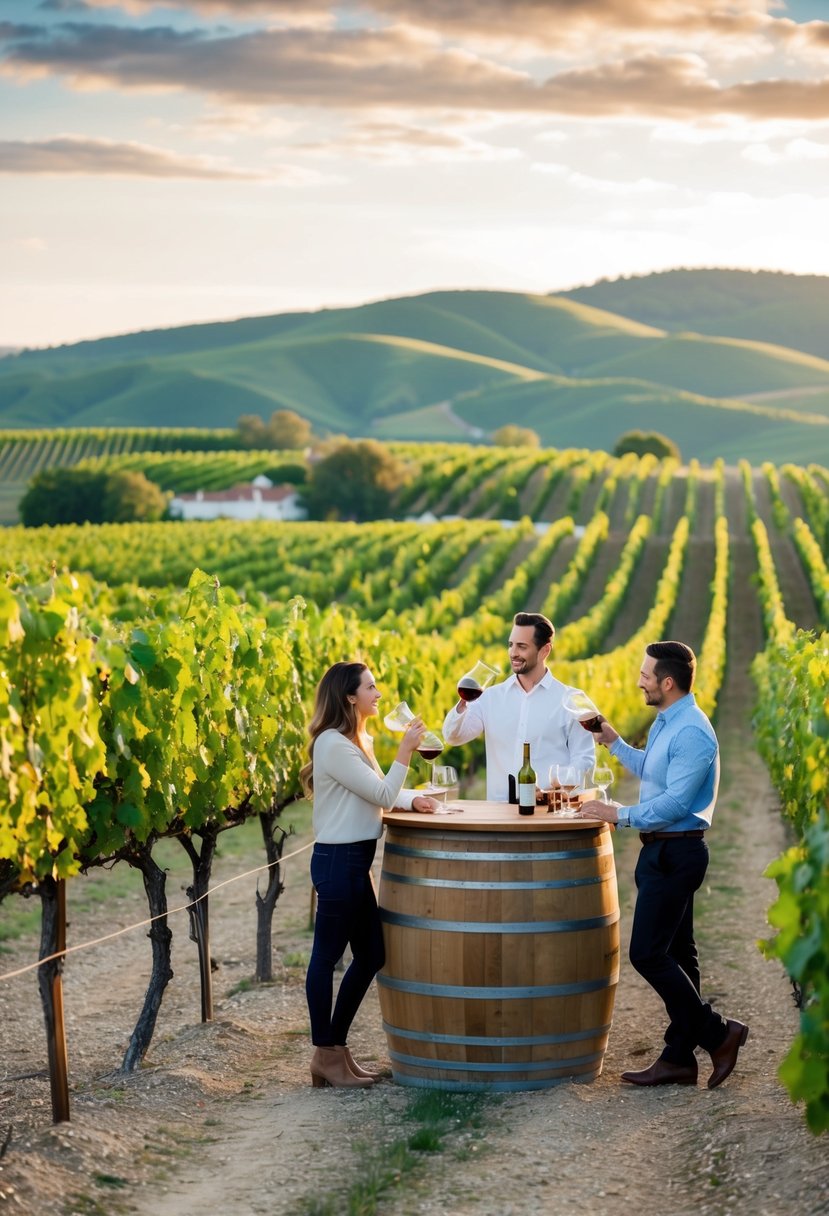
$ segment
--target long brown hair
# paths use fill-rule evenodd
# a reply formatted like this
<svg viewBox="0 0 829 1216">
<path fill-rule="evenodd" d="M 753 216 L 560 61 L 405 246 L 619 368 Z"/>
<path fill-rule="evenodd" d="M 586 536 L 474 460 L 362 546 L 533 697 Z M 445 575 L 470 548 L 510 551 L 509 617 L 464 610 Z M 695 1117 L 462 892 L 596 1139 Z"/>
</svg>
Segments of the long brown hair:
<svg viewBox="0 0 829 1216">
<path fill-rule="evenodd" d="M 367 667 L 365 663 L 354 661 L 350 662 L 340 661 L 332 665 L 322 677 L 316 691 L 314 712 L 309 727 L 309 761 L 302 769 L 300 775 L 304 789 L 309 796 L 313 793 L 313 752 L 316 739 L 325 730 L 334 729 L 357 742 L 358 715 L 355 706 L 347 699 L 356 694 Z"/>
</svg>

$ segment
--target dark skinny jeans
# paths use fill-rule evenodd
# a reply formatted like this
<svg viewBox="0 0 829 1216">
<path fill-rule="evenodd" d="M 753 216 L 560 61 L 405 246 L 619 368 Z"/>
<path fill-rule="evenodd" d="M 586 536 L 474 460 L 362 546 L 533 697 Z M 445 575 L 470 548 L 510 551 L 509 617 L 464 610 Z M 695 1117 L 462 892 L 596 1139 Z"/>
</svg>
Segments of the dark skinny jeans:
<svg viewBox="0 0 829 1216">
<path fill-rule="evenodd" d="M 630 962 L 663 999 L 670 1021 L 661 1058 L 676 1065 L 691 1065 L 695 1062 L 694 1049 L 698 1045 L 710 1052 L 721 1045 L 727 1032 L 727 1022 L 700 996 L 700 970 L 694 934 L 693 907 L 694 895 L 702 883 L 708 866 L 708 846 L 704 839 L 678 837 L 674 840 L 661 839 L 642 846 L 634 875 L 638 892 L 630 943 Z"/>
<path fill-rule="evenodd" d="M 315 1046 L 345 1046 L 351 1024 L 373 978 L 383 965 L 385 956 L 380 917 L 370 871 L 376 850 L 376 839 L 346 844 L 315 844 L 311 860 L 311 878 L 317 893 L 317 909 L 313 947 L 306 979 L 306 992 L 310 1016 L 312 1041 Z M 347 945 L 351 946 L 352 960 L 342 979 L 332 1013 L 333 972 Z"/>
</svg>

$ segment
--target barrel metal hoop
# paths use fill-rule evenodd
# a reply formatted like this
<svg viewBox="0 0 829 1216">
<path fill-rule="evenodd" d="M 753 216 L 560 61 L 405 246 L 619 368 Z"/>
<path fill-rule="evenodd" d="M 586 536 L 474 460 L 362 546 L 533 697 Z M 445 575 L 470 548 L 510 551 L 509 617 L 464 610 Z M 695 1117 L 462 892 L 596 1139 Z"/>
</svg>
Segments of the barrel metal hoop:
<svg viewBox="0 0 829 1216">
<path fill-rule="evenodd" d="M 393 1078 L 396 1083 L 406 1087 L 436 1089 L 451 1092 L 514 1092 L 545 1089 L 564 1084 L 593 1082 L 600 1074 L 600 1067 L 588 1073 L 537 1080 L 484 1082 L 471 1080 L 457 1081 L 447 1081 L 415 1076 L 393 1069 Z"/>
<path fill-rule="evenodd" d="M 398 1027 L 384 1021 L 383 1028 L 387 1035 L 420 1042 L 473 1046 L 493 1047 L 519 1047 L 542 1046 L 580 1041 L 608 1034 L 611 1028 L 611 1022 L 594 1028 L 556 1035 L 518 1036 L 472 1036 L 456 1035 L 419 1031 Z"/>
<path fill-rule="evenodd" d="M 523 1061 L 511 1063 L 488 1063 L 431 1059 L 390 1051 L 389 1056 L 392 1061 L 419 1068 L 428 1068 L 464 1072 L 495 1073 L 525 1071 L 548 1071 L 563 1072 L 569 1068 L 578 1067 L 600 1061 L 604 1053 L 600 1051 L 585 1056 L 553 1061 Z"/>
<path fill-rule="evenodd" d="M 420 917 L 391 911 L 381 906 L 380 913 L 382 922 L 393 926 L 442 932 L 505 934 L 566 933 L 589 929 L 604 928 L 619 921 L 618 911 L 604 916 L 570 920 L 516 922 L 485 922 L 440 920 L 429 917 Z"/>
<path fill-rule="evenodd" d="M 465 890 L 552 890 L 573 888 L 594 885 L 612 880 L 614 876 L 612 872 L 605 875 L 591 875 L 583 878 L 515 881 L 494 881 L 432 878 L 422 878 L 394 873 L 384 869 L 381 873 L 381 879 L 394 883 L 413 886 Z"/>
<path fill-rule="evenodd" d="M 389 989 L 423 996 L 488 1000 L 529 999 L 538 999 L 550 997 L 562 997 L 600 991 L 618 983 L 619 971 L 618 966 L 608 975 L 597 979 L 564 984 L 508 987 L 493 986 L 481 987 L 423 983 L 388 976 L 381 972 L 376 977 L 378 985 Z"/>
<path fill-rule="evenodd" d="M 411 828 L 387 821 L 387 833 L 393 842 L 395 834 L 411 840 L 416 834 L 417 840 L 433 840 L 445 843 L 449 832 L 468 840 L 473 847 L 476 842 L 496 842 L 508 847 L 515 847 L 516 832 L 481 831 L 464 829 L 461 833 L 453 829 L 447 829 L 443 831 L 426 829 L 421 827 Z M 544 842 L 550 844 L 560 843 L 564 831 L 540 831 L 531 833 L 531 838 L 534 843 Z M 580 840 L 595 834 L 595 830 L 574 829 Z"/>
<path fill-rule="evenodd" d="M 428 850 L 399 845 L 390 842 L 384 845 L 384 855 L 389 855 L 429 860 L 476 861 L 517 862 L 552 861 L 591 858 L 613 854 L 612 846 L 608 846 L 548 852 L 508 852 L 504 853 L 474 852 L 466 852 L 447 850 Z"/>
</svg>

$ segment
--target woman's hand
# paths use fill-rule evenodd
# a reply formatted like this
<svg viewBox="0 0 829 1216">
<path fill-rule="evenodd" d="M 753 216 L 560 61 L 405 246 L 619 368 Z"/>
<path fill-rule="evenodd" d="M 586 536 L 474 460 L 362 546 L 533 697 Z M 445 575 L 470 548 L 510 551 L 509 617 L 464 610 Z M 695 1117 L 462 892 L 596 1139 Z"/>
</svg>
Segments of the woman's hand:
<svg viewBox="0 0 829 1216">
<path fill-rule="evenodd" d="M 416 716 L 408 726 L 400 743 L 396 759 L 408 767 L 412 755 L 417 748 L 426 732 L 426 728 L 422 718 Z"/>
<path fill-rule="evenodd" d="M 412 810 L 421 813 L 432 813 L 437 810 L 439 803 L 435 799 L 425 795 L 416 795 L 412 801 Z"/>
</svg>

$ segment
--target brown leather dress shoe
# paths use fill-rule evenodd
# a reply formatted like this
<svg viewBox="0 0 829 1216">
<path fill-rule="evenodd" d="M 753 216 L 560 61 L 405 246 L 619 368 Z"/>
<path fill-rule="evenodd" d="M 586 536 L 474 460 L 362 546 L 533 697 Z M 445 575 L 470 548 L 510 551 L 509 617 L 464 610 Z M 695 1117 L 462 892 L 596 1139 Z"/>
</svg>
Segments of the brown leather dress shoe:
<svg viewBox="0 0 829 1216">
<path fill-rule="evenodd" d="M 727 1019 L 727 1032 L 725 1040 L 719 1047 L 710 1053 L 714 1068 L 707 1082 L 708 1088 L 712 1089 L 719 1085 L 728 1077 L 735 1067 L 740 1047 L 746 1043 L 749 1032 L 749 1026 L 736 1020 Z"/>
<path fill-rule="evenodd" d="M 639 1086 L 653 1086 L 669 1084 L 696 1085 L 698 1074 L 696 1062 L 692 1065 L 676 1065 L 659 1057 L 650 1067 L 644 1070 L 635 1072 L 630 1071 L 623 1073 L 621 1077 L 622 1081 Z"/>
</svg>

